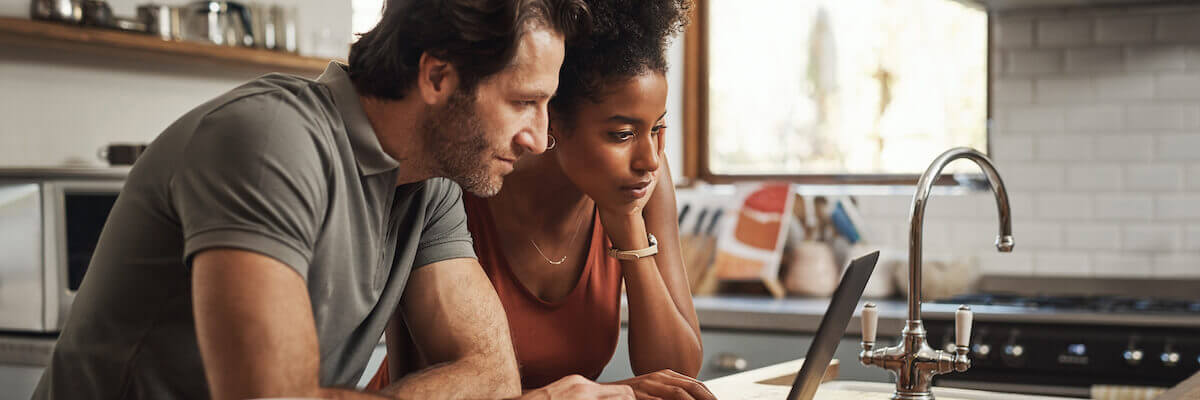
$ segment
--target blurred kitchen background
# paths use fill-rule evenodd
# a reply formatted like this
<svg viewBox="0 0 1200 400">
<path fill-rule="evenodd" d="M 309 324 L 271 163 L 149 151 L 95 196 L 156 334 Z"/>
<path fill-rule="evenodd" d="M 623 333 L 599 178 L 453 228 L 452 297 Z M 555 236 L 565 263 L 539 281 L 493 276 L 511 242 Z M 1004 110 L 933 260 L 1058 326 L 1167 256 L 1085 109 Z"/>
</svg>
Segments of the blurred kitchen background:
<svg viewBox="0 0 1200 400">
<path fill-rule="evenodd" d="M 704 380 L 803 356 L 845 259 L 878 249 L 883 255 L 866 295 L 880 305 L 880 341 L 894 341 L 903 323 L 911 206 L 917 178 L 939 153 L 956 146 L 974 147 L 992 158 L 1008 190 L 1016 248 L 1012 253 L 996 253 L 997 203 L 978 167 L 966 161 L 950 164 L 930 200 L 923 226 L 925 317 L 933 347 L 952 342 L 953 311 L 959 302 L 975 305 L 972 371 L 940 377 L 938 385 L 1087 397 L 1096 385 L 1113 384 L 1168 388 L 1200 370 L 1200 3 L 1185 1 L 1089 0 L 700 0 L 691 27 L 671 44 L 666 152 L 677 184 L 683 244 L 705 340 Z M 316 77 L 329 59 L 345 59 L 349 42 L 376 22 L 383 0 L 275 0 L 271 3 L 169 2 L 153 7 L 136 0 L 0 0 L 0 184 L 0 204 L 45 204 L 31 216 L 0 205 L 0 250 L 30 257 L 0 256 L 0 376 L 1 398 L 28 398 L 70 300 L 71 282 L 83 275 L 65 249 L 82 248 L 85 270 L 87 238 L 66 244 L 72 221 L 97 225 L 106 211 L 91 210 L 118 191 L 125 163 L 180 114 L 250 78 L 275 70 Z M 743 274 L 720 272 L 720 254 L 754 221 L 768 221 L 762 264 Z M 889 381 L 886 371 L 858 365 L 860 322 L 855 319 L 836 353 L 844 379 Z M 630 375 L 624 341 L 601 381 Z M 220 25 L 187 25 L 210 14 L 220 15 Z"/>
</svg>

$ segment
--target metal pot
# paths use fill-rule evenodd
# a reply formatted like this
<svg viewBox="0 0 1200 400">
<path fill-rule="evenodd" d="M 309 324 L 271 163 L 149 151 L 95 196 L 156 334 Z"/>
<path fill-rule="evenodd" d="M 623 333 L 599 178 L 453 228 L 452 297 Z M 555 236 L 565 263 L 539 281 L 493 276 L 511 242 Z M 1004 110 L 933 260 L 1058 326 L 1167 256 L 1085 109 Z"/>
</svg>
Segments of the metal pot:
<svg viewBox="0 0 1200 400">
<path fill-rule="evenodd" d="M 239 3 L 224 1 L 202 1 L 190 3 L 179 10 L 179 35 L 184 40 L 197 41 L 230 46 L 254 46 L 254 41 L 249 13 L 246 7 Z"/>
<path fill-rule="evenodd" d="M 146 31 L 156 35 L 165 40 L 181 40 L 180 25 L 180 8 L 151 3 L 139 5 L 137 8 L 138 19 L 145 24 Z"/>
<path fill-rule="evenodd" d="M 77 24 L 83 22 L 83 13 L 82 0 L 31 0 L 30 14 L 32 19 L 43 20 L 59 21 Z"/>
</svg>

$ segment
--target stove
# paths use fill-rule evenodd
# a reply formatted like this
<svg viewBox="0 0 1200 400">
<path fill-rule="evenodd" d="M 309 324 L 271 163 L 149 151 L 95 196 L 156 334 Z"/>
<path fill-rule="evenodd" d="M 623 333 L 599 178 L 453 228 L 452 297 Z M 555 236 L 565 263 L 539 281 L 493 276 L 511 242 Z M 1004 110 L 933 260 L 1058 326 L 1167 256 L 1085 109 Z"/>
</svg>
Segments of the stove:
<svg viewBox="0 0 1200 400">
<path fill-rule="evenodd" d="M 1171 387 L 1200 371 L 1200 327 L 1192 323 L 1200 314 L 1200 299 L 1184 299 L 1128 296 L 1030 295 L 1003 293 L 980 293 L 959 296 L 927 303 L 932 307 L 967 304 L 978 310 L 971 340 L 972 367 L 967 372 L 938 376 L 935 380 L 941 385 L 988 389 L 1014 389 L 1033 394 L 1086 395 L 1092 385 L 1123 385 Z M 926 319 L 930 346 L 953 346 L 954 330 L 953 320 Z M 989 310 L 1002 310 L 1006 313 L 1036 315 L 1043 318 L 1024 321 L 987 317 Z"/>
</svg>

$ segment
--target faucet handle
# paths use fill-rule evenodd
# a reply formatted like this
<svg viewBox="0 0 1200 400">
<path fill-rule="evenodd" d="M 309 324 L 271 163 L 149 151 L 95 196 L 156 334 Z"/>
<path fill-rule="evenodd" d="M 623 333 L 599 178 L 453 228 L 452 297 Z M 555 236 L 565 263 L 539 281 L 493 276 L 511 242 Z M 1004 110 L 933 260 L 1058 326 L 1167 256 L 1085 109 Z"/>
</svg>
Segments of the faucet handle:
<svg viewBox="0 0 1200 400">
<path fill-rule="evenodd" d="M 967 348 L 970 344 L 970 336 L 973 320 L 973 314 L 968 305 L 961 305 L 955 313 L 956 325 L 956 338 L 955 343 L 957 348 Z"/>
<path fill-rule="evenodd" d="M 862 334 L 864 344 L 868 343 L 873 344 L 876 339 L 878 316 L 878 311 L 876 305 L 873 303 L 868 302 L 863 306 L 861 318 L 862 326 Z"/>
</svg>

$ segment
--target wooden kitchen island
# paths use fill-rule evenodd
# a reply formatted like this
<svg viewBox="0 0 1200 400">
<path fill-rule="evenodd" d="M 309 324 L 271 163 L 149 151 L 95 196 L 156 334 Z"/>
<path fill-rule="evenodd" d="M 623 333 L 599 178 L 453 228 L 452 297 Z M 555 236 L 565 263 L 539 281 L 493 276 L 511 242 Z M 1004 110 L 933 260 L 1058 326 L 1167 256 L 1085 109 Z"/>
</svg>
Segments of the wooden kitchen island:
<svg viewBox="0 0 1200 400">
<path fill-rule="evenodd" d="M 804 360 L 800 359 L 769 366 L 708 381 L 704 384 L 721 400 L 784 400 L 790 391 L 791 385 Z M 822 379 L 823 384 L 816 394 L 813 400 L 890 400 L 895 384 L 887 383 L 847 381 L 836 381 L 840 364 L 838 360 L 834 360 Z M 1069 398 L 1039 396 L 935 387 L 933 392 L 938 400 L 1065 400 Z"/>
</svg>

